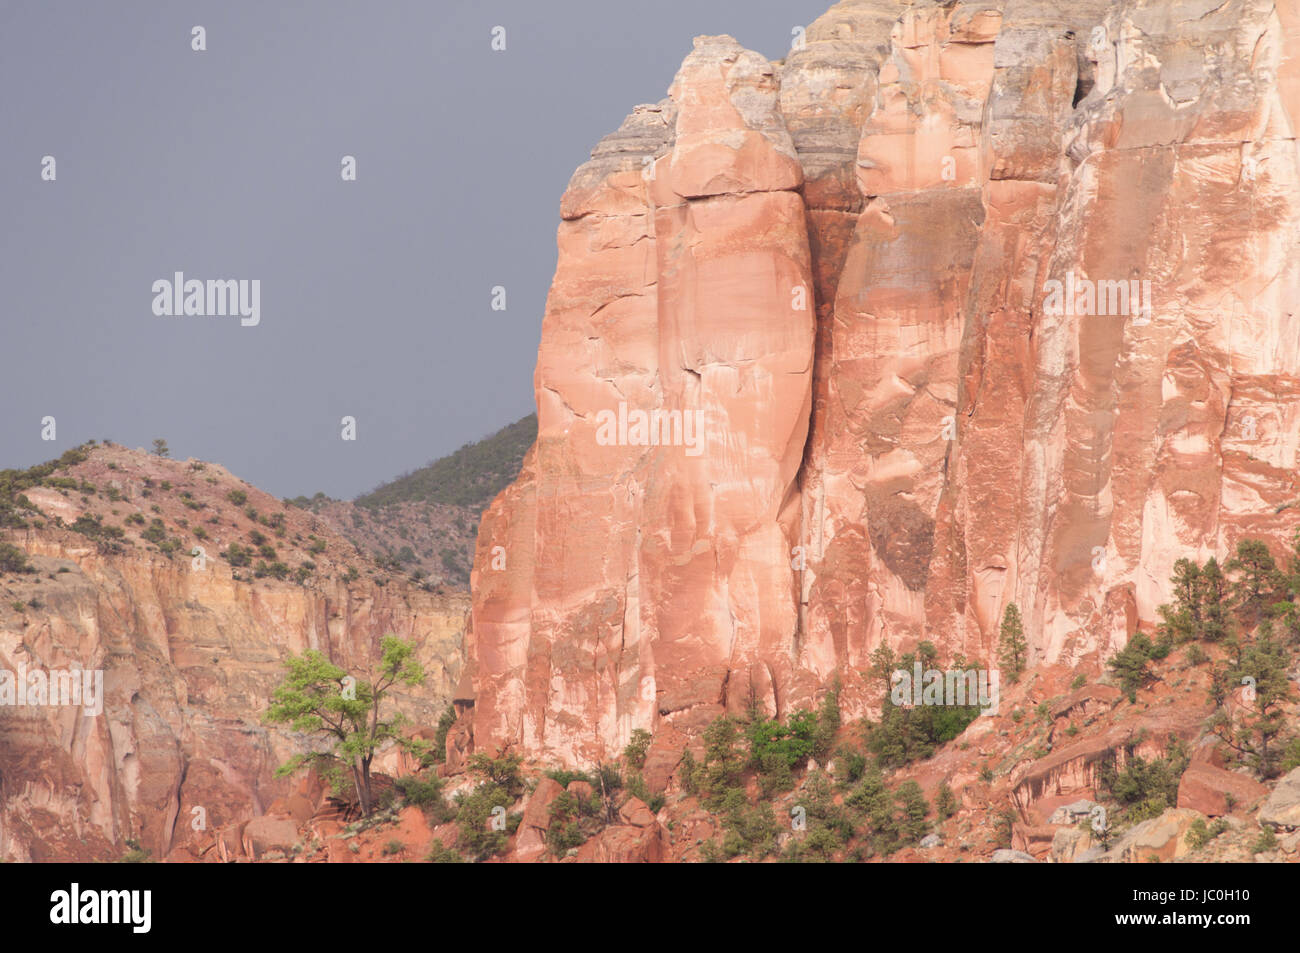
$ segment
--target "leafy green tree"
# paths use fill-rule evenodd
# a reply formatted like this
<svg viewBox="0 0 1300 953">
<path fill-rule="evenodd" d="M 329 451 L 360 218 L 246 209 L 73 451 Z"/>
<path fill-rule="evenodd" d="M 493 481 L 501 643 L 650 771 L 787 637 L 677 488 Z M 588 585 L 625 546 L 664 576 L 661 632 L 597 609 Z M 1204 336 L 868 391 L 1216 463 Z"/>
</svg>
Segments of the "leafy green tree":
<svg viewBox="0 0 1300 953">
<path fill-rule="evenodd" d="M 1300 605 L 1291 600 L 1274 603 L 1270 610 L 1275 626 L 1275 630 L 1286 645 L 1300 647 Z"/>
<path fill-rule="evenodd" d="M 563 857 L 569 849 L 580 846 L 588 838 L 581 825 L 580 820 L 582 808 L 577 797 L 570 792 L 564 791 L 551 803 L 549 824 L 546 832 L 545 839 L 548 849 L 557 857 Z"/>
<path fill-rule="evenodd" d="M 721 811 L 726 832 L 723 838 L 723 852 L 728 858 L 745 853 L 759 860 L 773 851 L 779 827 L 770 802 L 750 806 L 742 788 L 734 787 L 727 790 L 721 801 Z"/>
<path fill-rule="evenodd" d="M 292 656 L 286 661 L 287 677 L 272 693 L 272 704 L 265 717 L 269 723 L 289 724 L 294 731 L 324 735 L 333 742 L 329 754 L 298 755 L 277 770 L 277 776 L 287 776 L 308 761 L 333 760 L 347 766 L 364 816 L 372 813 L 374 803 L 371 784 L 371 764 L 377 749 L 390 741 L 409 747 L 411 742 L 400 731 L 406 720 L 399 714 L 384 718 L 380 713 L 389 691 L 397 684 L 412 686 L 423 683 L 424 670 L 414 655 L 414 645 L 388 634 L 382 638 L 380 660 L 364 678 L 354 678 L 316 650 L 308 650 L 301 656 Z"/>
<path fill-rule="evenodd" d="M 525 786 L 520 770 L 523 756 L 515 754 L 506 754 L 495 758 L 483 753 L 477 753 L 471 756 L 467 764 L 467 769 L 488 783 L 498 786 L 513 798 L 522 793 Z"/>
<path fill-rule="evenodd" d="M 954 815 L 958 809 L 959 805 L 955 795 L 950 786 L 945 782 L 941 782 L 936 793 L 935 811 L 937 816 L 941 821 L 946 820 Z"/>
<path fill-rule="evenodd" d="M 441 763 L 445 761 L 446 753 L 446 739 L 457 718 L 454 705 L 448 705 L 440 717 L 435 730 L 436 731 L 429 759 L 433 763 Z"/>
<path fill-rule="evenodd" d="M 624 757 L 628 765 L 638 770 L 644 767 L 645 762 L 652 739 L 651 732 L 639 728 L 632 731 L 628 745 L 624 748 Z"/>
<path fill-rule="evenodd" d="M 1024 635 L 1022 620 L 1018 606 L 1014 603 L 1009 603 L 1005 610 L 1000 632 L 999 645 L 999 657 L 1000 663 L 1010 682 L 1015 683 L 1024 671 L 1027 659 L 1027 642 Z"/>
<path fill-rule="evenodd" d="M 1284 584 L 1293 601 L 1300 599 L 1300 526 L 1298 526 L 1293 537 L 1291 550 L 1288 555 L 1286 571 L 1284 577 Z"/>
<path fill-rule="evenodd" d="M 905 708 L 894 705 L 891 699 L 886 697 L 882 704 L 881 721 L 877 723 L 864 722 L 864 740 L 867 749 L 882 766 L 889 768 L 899 767 L 912 761 L 929 757 L 934 751 L 935 743 L 928 730 L 931 707 Z"/>
<path fill-rule="evenodd" d="M 1221 642 L 1231 634 L 1232 628 L 1230 613 L 1229 583 L 1214 557 L 1210 557 L 1200 572 L 1198 583 L 1202 620 L 1198 637 L 1206 641 Z"/>
<path fill-rule="evenodd" d="M 893 674 L 900 666 L 893 650 L 886 644 L 882 643 L 871 655 L 870 660 L 869 673 L 883 683 L 884 690 L 887 696 L 892 685 Z"/>
<path fill-rule="evenodd" d="M 865 720 L 862 725 L 864 743 L 868 751 L 876 757 L 882 767 L 892 768 L 931 756 L 937 747 L 957 737 L 981 713 L 978 704 L 962 705 L 944 704 L 907 707 L 895 704 L 892 689 L 887 687 L 881 702 L 881 718 L 878 724 Z M 900 669 L 911 674 L 917 657 L 909 652 L 896 662 Z M 968 662 L 959 655 L 950 665 L 954 671 L 964 670 Z M 928 664 L 933 664 L 934 658 L 930 655 Z"/>
<path fill-rule="evenodd" d="M 456 819 L 459 830 L 459 844 L 476 860 L 484 860 L 500 852 L 506 845 L 509 836 L 518 825 L 521 815 L 506 813 L 515 800 L 503 787 L 487 780 L 471 791 L 459 793 L 456 797 Z"/>
<path fill-rule="evenodd" d="M 1169 735 L 1164 756 L 1148 761 L 1135 754 L 1136 742 L 1126 746 L 1123 771 L 1118 770 L 1114 756 L 1104 762 L 1099 773 L 1100 784 L 1109 795 L 1120 803 L 1128 820 L 1137 821 L 1160 815 L 1166 808 L 1176 806 L 1179 782 L 1190 761 L 1186 746 L 1174 736 Z"/>
<path fill-rule="evenodd" d="M 1163 620 L 1159 629 L 1160 634 L 1167 635 L 1175 644 L 1200 638 L 1203 624 L 1201 598 L 1200 570 L 1196 563 L 1184 557 L 1175 562 L 1171 581 L 1173 585 L 1173 603 L 1159 606 L 1157 610 Z"/>
<path fill-rule="evenodd" d="M 1149 678 L 1148 664 L 1155 651 L 1155 646 L 1145 634 L 1138 632 L 1133 635 L 1124 649 L 1117 653 L 1107 662 L 1107 666 L 1120 682 L 1120 686 L 1131 702 L 1136 703 L 1137 692 Z"/>
<path fill-rule="evenodd" d="M 817 722 L 813 737 L 812 756 L 820 765 L 825 765 L 830 758 L 838 732 L 842 724 L 841 711 L 838 703 L 839 691 L 838 679 L 834 688 L 827 692 L 823 699 L 817 715 Z"/>
<path fill-rule="evenodd" d="M 0 543 L 0 573 L 23 573 L 32 571 L 28 565 L 26 552 L 9 543 Z"/>
<path fill-rule="evenodd" d="M 1277 567 L 1274 559 L 1265 543 L 1256 539 L 1242 539 L 1237 543 L 1236 555 L 1225 564 L 1225 569 L 1237 577 L 1230 584 L 1231 605 L 1248 623 L 1261 617 L 1276 600 L 1285 583 L 1285 577 Z"/>
<path fill-rule="evenodd" d="M 884 855 L 892 853 L 902 845 L 902 836 L 896 811 L 895 799 L 885 784 L 879 768 L 874 762 L 867 768 L 857 786 L 847 798 L 846 803 L 863 814 L 866 822 L 866 828 L 873 850 Z"/>
<path fill-rule="evenodd" d="M 1292 697 L 1288 673 L 1291 662 L 1290 652 L 1274 634 L 1270 619 L 1260 624 L 1256 639 L 1242 650 L 1240 662 L 1227 669 L 1216 693 L 1219 709 L 1210 720 L 1210 729 L 1264 780 L 1276 777 L 1280 772 L 1279 764 L 1282 754 L 1280 738 L 1287 727 L 1284 706 Z M 1222 687 L 1234 683 L 1243 686 L 1244 709 L 1235 713 L 1227 707 L 1227 694 Z"/>
<path fill-rule="evenodd" d="M 902 810 L 900 821 L 900 833 L 907 843 L 916 843 L 929 831 L 930 825 L 926 818 L 930 811 L 930 807 L 923 794 L 922 790 L 917 782 L 909 779 L 902 784 L 897 791 L 896 798 Z"/>
<path fill-rule="evenodd" d="M 749 745 L 748 766 L 757 772 L 765 794 L 769 795 L 793 786 L 793 770 L 807 761 L 814 749 L 818 723 L 817 718 L 811 711 L 802 710 L 792 713 L 787 724 L 756 715 L 745 730 Z"/>
<path fill-rule="evenodd" d="M 740 736 L 737 724 L 731 717 L 723 716 L 711 723 L 703 732 L 704 751 L 703 760 L 695 770 L 696 783 L 705 799 L 705 806 L 712 810 L 716 810 L 727 790 L 740 784 L 745 764 L 745 756 L 738 744 Z"/>
<path fill-rule="evenodd" d="M 168 457 L 170 452 L 167 443 L 164 439 L 158 438 L 152 441 L 153 453 L 162 457 Z"/>
</svg>

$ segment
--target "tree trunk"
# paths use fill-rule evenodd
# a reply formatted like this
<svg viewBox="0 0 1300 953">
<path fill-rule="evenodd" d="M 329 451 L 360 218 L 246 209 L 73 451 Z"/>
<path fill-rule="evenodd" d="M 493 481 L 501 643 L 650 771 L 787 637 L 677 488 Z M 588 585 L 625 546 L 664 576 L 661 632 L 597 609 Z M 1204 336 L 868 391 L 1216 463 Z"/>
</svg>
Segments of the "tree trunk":
<svg viewBox="0 0 1300 953">
<path fill-rule="evenodd" d="M 364 804 L 363 809 L 366 816 L 370 816 L 372 808 L 371 768 L 371 756 L 361 758 L 364 793 Z"/>
<path fill-rule="evenodd" d="M 358 766 L 355 762 L 351 767 L 354 782 L 354 786 L 360 803 L 363 816 L 369 816 L 369 801 L 368 780 L 363 784 L 363 778 Z"/>
</svg>

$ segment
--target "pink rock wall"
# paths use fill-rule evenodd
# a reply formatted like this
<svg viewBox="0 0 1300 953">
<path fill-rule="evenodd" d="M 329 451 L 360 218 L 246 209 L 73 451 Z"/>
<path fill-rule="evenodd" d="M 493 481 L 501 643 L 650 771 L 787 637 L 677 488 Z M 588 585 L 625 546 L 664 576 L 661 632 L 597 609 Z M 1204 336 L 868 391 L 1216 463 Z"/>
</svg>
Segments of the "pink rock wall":
<svg viewBox="0 0 1300 953">
<path fill-rule="evenodd" d="M 945 7 L 891 0 L 845 0 L 807 28 L 805 44 L 774 64 L 725 37 L 698 38 L 662 104 L 639 107 L 575 175 L 562 201 L 558 267 L 548 302 L 536 375 L 540 436 L 522 474 L 486 514 L 479 539 L 464 704 L 476 748 L 515 747 L 539 758 L 580 764 L 617 754 L 634 728 L 695 730 L 723 711 L 758 705 L 784 715 L 839 681 L 848 715 L 863 714 L 876 699 L 860 673 L 880 643 L 904 649 L 928 638 L 946 652 L 991 661 L 1004 606 L 1020 605 L 1034 663 L 1095 661 L 1122 646 L 1137 624 L 1153 622 L 1176 558 L 1226 556 L 1244 534 L 1284 543 L 1300 521 L 1297 446 L 1300 441 L 1300 321 L 1294 315 L 1300 177 L 1293 128 L 1300 101 L 1300 13 L 1295 3 L 1231 0 L 961 2 Z M 623 409 L 699 414 L 701 445 L 640 445 L 631 425 L 621 446 L 609 421 Z M 1052 284 L 1095 292 L 1056 308 Z"/>
</svg>

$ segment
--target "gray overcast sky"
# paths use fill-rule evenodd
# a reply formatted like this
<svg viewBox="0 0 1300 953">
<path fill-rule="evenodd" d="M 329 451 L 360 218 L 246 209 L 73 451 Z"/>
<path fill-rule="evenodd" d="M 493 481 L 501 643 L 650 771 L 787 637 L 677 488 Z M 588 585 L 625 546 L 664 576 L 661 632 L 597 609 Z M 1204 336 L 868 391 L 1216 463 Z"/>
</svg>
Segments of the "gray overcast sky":
<svg viewBox="0 0 1300 953">
<path fill-rule="evenodd" d="M 793 29 L 823 13 L 832 0 L 585 0 L 465 2 L 223 0 L 203 3 L 3 0 L 0 4 L 0 289 L 0 467 L 26 467 L 92 437 L 146 448 L 155 436 L 168 439 L 173 456 L 212 459 L 279 497 L 317 491 L 348 498 L 510 423 L 533 410 L 532 380 L 546 291 L 554 268 L 559 199 L 571 172 L 636 104 L 662 98 L 694 35 L 725 32 L 774 59 L 785 54 Z M 242 328 L 239 317 L 157 317 L 150 286 L 177 271 L 198 279 L 260 279 L 261 324 Z M 339 163 L 346 153 L 357 158 L 357 182 L 342 182 Z M 490 310 L 492 286 L 508 288 L 508 311 Z M 357 442 L 339 439 L 343 415 L 357 417 Z M 192 26 L 206 28 L 207 52 L 191 51 Z M 57 418 L 57 441 L 41 441 L 41 419 Z M 491 51 L 491 29 L 507 29 L 507 51 Z M 44 155 L 56 157 L 57 180 L 40 180 Z"/>
</svg>

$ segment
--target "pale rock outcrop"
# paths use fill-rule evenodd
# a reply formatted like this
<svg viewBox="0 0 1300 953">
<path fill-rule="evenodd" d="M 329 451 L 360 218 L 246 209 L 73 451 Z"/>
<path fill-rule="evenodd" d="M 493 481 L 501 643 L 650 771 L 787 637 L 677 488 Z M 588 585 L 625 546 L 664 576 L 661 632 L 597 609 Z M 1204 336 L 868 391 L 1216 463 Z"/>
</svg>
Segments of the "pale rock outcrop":
<svg viewBox="0 0 1300 953">
<path fill-rule="evenodd" d="M 1260 811 L 1258 818 L 1260 824 L 1288 832 L 1300 829 L 1300 768 L 1296 768 L 1280 779 Z"/>
</svg>

